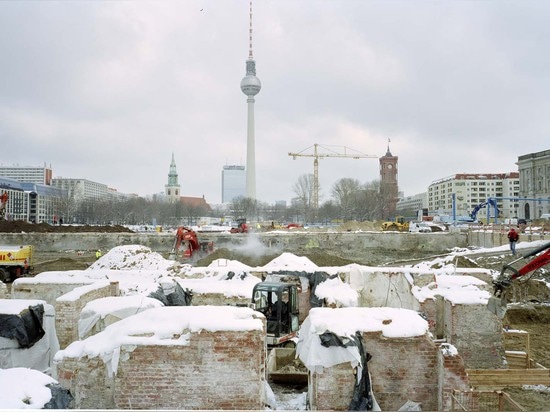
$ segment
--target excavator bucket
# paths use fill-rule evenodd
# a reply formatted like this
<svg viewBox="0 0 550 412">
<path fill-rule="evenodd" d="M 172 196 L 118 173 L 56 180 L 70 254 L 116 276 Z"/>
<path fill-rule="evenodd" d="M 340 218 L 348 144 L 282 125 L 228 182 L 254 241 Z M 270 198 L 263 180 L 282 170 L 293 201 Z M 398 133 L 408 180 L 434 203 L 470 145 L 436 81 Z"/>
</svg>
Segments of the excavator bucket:
<svg viewBox="0 0 550 412">
<path fill-rule="evenodd" d="M 491 296 L 488 301 L 487 305 L 487 309 L 494 314 L 500 319 L 503 319 L 506 313 L 507 305 L 506 301 L 505 299 L 501 297 Z"/>
</svg>

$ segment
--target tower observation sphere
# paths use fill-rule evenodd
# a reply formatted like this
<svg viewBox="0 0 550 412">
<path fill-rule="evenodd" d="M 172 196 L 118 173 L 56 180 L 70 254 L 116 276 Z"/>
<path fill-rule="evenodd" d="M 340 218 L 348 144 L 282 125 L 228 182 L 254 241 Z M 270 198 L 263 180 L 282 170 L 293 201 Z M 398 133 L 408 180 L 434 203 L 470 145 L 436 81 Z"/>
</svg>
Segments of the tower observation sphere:
<svg viewBox="0 0 550 412">
<path fill-rule="evenodd" d="M 246 74 L 241 81 L 240 87 L 243 93 L 248 96 L 254 96 L 260 92 L 261 88 L 261 81 L 256 75 L 255 65 L 255 61 L 249 59 L 246 63 Z"/>
</svg>

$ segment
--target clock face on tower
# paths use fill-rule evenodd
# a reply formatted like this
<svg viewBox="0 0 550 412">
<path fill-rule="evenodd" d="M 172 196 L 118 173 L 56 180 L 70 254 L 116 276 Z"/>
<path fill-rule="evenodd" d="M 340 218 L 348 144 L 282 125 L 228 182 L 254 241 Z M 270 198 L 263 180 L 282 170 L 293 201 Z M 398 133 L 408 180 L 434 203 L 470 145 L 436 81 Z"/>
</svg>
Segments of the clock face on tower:
<svg viewBox="0 0 550 412">
<path fill-rule="evenodd" d="M 392 169 L 393 167 L 393 165 L 392 164 L 388 164 L 387 167 L 388 169 Z"/>
</svg>

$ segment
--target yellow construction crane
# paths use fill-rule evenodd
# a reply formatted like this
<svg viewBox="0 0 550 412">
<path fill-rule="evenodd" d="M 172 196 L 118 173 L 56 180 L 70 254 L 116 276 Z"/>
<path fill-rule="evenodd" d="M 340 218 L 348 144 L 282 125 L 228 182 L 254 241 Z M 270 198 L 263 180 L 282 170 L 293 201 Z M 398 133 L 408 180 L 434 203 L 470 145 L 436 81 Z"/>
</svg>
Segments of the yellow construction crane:
<svg viewBox="0 0 550 412">
<path fill-rule="evenodd" d="M 298 157 L 314 157 L 314 177 L 313 200 L 314 207 L 318 210 L 319 204 L 319 191 L 318 168 L 318 162 L 319 158 L 331 157 L 348 158 L 358 159 L 361 158 L 376 158 L 379 156 L 365 154 L 345 146 L 326 146 L 315 144 L 297 153 L 288 152 L 288 155 L 293 157 L 294 161 Z M 327 153 L 319 153 L 318 148 L 326 149 Z M 332 149 L 330 148 L 338 148 L 343 149 L 343 153 Z M 312 148 L 313 146 L 313 154 L 305 153 L 307 151 Z"/>
</svg>

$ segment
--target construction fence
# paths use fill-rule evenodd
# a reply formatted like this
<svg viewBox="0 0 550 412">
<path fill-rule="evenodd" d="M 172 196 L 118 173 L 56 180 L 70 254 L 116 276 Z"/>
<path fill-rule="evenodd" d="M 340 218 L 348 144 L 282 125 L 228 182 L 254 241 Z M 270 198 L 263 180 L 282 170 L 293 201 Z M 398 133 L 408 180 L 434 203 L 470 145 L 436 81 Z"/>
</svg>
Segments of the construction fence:
<svg viewBox="0 0 550 412">
<path fill-rule="evenodd" d="M 451 411 L 524 411 L 524 409 L 511 398 L 507 393 L 500 391 L 462 391 L 454 390 L 451 396 L 452 402 Z"/>
</svg>

